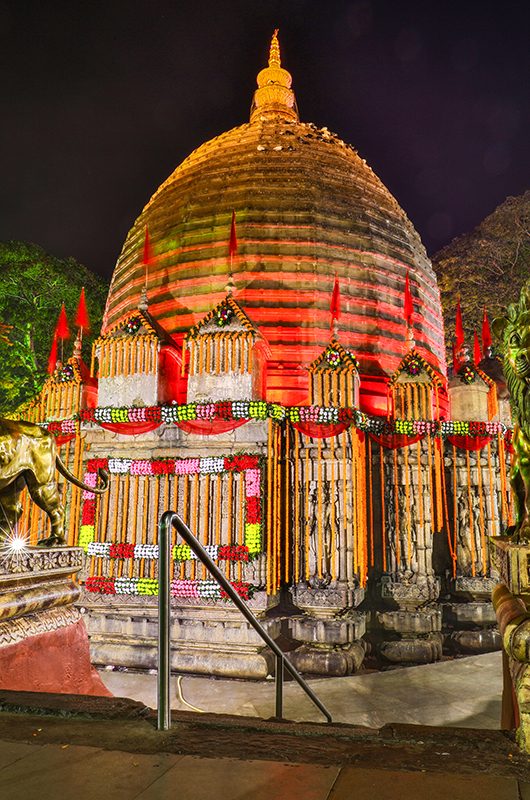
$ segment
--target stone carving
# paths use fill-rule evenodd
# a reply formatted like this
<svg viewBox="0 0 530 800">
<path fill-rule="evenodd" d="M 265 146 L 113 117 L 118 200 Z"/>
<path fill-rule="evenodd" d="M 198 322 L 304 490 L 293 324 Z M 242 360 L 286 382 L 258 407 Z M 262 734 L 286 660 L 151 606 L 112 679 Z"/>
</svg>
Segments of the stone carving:
<svg viewBox="0 0 530 800">
<path fill-rule="evenodd" d="M 78 622 L 80 618 L 80 613 L 74 606 L 39 611 L 39 613 L 0 622 L 0 647 L 14 644 L 27 638 L 27 637 L 49 632 Z"/>
<path fill-rule="evenodd" d="M 514 457 L 511 473 L 511 482 L 516 510 L 515 526 L 508 530 L 514 541 L 530 541 L 530 280 L 522 288 L 519 302 L 508 305 L 507 316 L 494 320 L 493 327 L 496 335 L 503 340 L 504 350 L 504 371 L 509 392 L 515 425 L 513 437 Z"/>
<path fill-rule="evenodd" d="M 11 574 L 35 573 L 43 571 L 59 571 L 64 572 L 66 567 L 73 572 L 79 571 L 83 565 L 83 548 L 65 548 L 41 551 L 36 549 L 30 548 L 11 554 L 0 556 L 0 575 L 4 573 Z"/>
<path fill-rule="evenodd" d="M 46 545 L 57 544 L 64 544 L 64 509 L 55 474 L 56 469 L 68 480 L 80 488 L 97 493 L 105 491 L 108 485 L 108 476 L 104 470 L 98 471 L 102 482 L 101 487 L 89 487 L 72 475 L 62 462 L 57 453 L 54 436 L 39 426 L 29 422 L 0 419 L 0 542 L 13 531 L 22 511 L 19 495 L 26 485 L 32 499 L 49 517 L 52 529 L 51 536 L 41 542 Z"/>
</svg>

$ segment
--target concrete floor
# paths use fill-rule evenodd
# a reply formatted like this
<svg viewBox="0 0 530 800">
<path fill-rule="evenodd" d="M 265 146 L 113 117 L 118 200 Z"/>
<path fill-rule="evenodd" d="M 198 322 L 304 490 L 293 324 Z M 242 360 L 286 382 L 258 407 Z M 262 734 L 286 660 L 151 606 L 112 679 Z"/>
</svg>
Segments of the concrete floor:
<svg viewBox="0 0 530 800">
<path fill-rule="evenodd" d="M 309 681 L 311 687 L 330 712 L 334 721 L 378 728 L 387 723 L 401 722 L 426 725 L 499 729 L 502 687 L 501 652 L 453 660 L 433 664 L 340 678 L 316 679 Z M 274 681 L 256 682 L 185 676 L 171 678 L 172 709 L 179 710 L 200 710 L 219 714 L 223 713 L 266 718 L 274 715 Z M 101 670 L 100 674 L 104 683 L 113 694 L 138 700 L 152 708 L 156 708 L 156 675 Z M 284 684 L 284 717 L 291 720 L 322 722 L 322 716 L 296 683 L 289 681 Z"/>
<path fill-rule="evenodd" d="M 78 800 L 93 800 L 100 797 L 106 800 L 242 800 L 292 800 L 297 797 L 312 800 L 421 800 L 428 797 L 432 800 L 518 800 L 530 799 L 530 785 L 512 778 L 487 775 L 458 775 L 448 771 L 434 773 L 368 769 L 348 766 L 329 766 L 232 759 L 201 758 L 163 753 L 147 754 L 105 750 L 94 747 L 49 744 L 41 745 L 0 740 L 0 779 L 2 800 L 54 800 L 69 793 Z"/>
</svg>

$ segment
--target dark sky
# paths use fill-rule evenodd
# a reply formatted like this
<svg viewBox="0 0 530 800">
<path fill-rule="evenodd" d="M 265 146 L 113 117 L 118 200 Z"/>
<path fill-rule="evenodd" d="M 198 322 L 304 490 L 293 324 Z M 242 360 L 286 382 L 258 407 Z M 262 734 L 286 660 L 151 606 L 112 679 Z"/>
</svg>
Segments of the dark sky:
<svg viewBox="0 0 530 800">
<path fill-rule="evenodd" d="M 420 233 L 430 253 L 479 222 L 507 197 L 530 188 L 529 124 L 530 32 L 528 3 L 463 0 L 456 2 L 377 0 L 231 0 L 115 1 L 0 0 L 1 115 L 0 120 L 1 187 L 0 238 L 33 241 L 57 256 L 72 256 L 109 278 L 128 229 L 152 193 L 190 151 L 208 139 L 247 120 L 257 71 L 265 65 L 272 30 L 279 26 L 283 63 L 292 74 L 301 118 L 329 128 L 354 145 L 400 202 Z"/>
</svg>

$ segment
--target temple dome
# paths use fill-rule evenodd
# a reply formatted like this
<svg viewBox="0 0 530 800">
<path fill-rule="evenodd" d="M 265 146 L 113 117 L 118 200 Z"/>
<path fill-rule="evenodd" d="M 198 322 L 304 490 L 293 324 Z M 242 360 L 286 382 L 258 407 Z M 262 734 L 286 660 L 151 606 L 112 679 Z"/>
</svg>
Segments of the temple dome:
<svg viewBox="0 0 530 800">
<path fill-rule="evenodd" d="M 272 353 L 267 382 L 269 398 L 303 402 L 308 392 L 307 368 L 330 339 L 330 303 L 336 274 L 339 280 L 342 307 L 337 332 L 343 345 L 356 353 L 362 376 L 394 372 L 406 351 L 406 329 L 403 310 L 405 280 L 408 271 L 414 303 L 414 336 L 417 351 L 445 375 L 444 335 L 440 299 L 436 278 L 419 237 L 399 204 L 356 151 L 327 129 L 299 121 L 289 73 L 280 67 L 275 36 L 267 69 L 260 71 L 250 121 L 204 143 L 181 163 L 150 199 L 128 234 L 113 275 L 104 319 L 103 334 L 129 315 L 138 306 L 146 277 L 142 255 L 147 225 L 153 253 L 147 272 L 149 311 L 177 341 L 224 297 L 230 270 L 228 248 L 232 210 L 236 215 L 238 248 L 232 264 L 236 300 L 267 341 Z"/>
</svg>

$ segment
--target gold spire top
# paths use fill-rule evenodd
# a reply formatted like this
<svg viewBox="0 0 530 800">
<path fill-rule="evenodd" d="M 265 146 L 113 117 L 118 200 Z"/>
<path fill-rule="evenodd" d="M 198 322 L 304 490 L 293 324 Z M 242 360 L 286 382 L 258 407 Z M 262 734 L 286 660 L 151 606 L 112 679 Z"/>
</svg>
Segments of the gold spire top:
<svg viewBox="0 0 530 800">
<path fill-rule="evenodd" d="M 274 31 L 270 47 L 269 58 L 268 63 L 269 67 L 274 67 L 281 68 L 281 63 L 280 50 L 278 36 L 278 27 Z"/>
<path fill-rule="evenodd" d="M 257 77 L 258 88 L 254 94 L 250 118 L 251 122 L 264 118 L 279 117 L 298 121 L 298 114 L 294 92 L 291 90 L 292 78 L 289 72 L 281 67 L 281 61 L 278 34 L 278 29 L 275 29 L 272 37 L 269 54 L 268 67 L 260 71 Z"/>
</svg>

